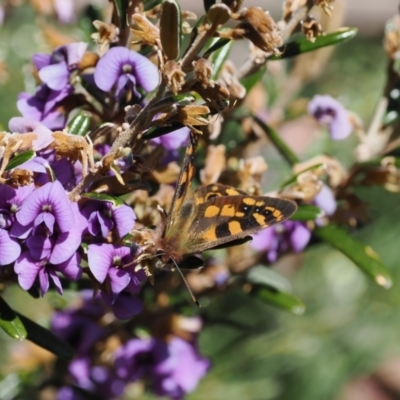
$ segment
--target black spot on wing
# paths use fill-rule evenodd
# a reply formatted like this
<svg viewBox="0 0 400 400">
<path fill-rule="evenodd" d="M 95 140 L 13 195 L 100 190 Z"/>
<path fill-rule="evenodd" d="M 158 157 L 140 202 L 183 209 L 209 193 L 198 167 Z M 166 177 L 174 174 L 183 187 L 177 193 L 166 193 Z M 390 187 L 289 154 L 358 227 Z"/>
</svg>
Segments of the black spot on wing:
<svg viewBox="0 0 400 400">
<path fill-rule="evenodd" d="M 228 222 L 225 222 L 220 224 L 216 227 L 215 232 L 217 238 L 221 238 L 226 237 L 231 235 L 229 228 Z"/>
</svg>

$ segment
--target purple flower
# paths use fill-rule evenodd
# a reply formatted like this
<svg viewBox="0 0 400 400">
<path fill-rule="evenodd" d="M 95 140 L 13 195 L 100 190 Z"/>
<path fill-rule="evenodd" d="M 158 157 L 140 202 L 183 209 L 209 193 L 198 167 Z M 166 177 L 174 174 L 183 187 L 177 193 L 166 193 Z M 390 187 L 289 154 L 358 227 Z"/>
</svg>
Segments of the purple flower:
<svg viewBox="0 0 400 400">
<path fill-rule="evenodd" d="M 37 139 L 33 140 L 33 150 L 38 151 L 44 149 L 51 144 L 53 140 L 52 131 L 42 124 L 34 120 L 30 120 L 29 118 L 19 117 L 13 117 L 9 122 L 9 129 L 13 132 L 22 134 L 27 133 L 33 133 L 37 135 Z"/>
<path fill-rule="evenodd" d="M 116 85 L 116 96 L 118 96 L 125 87 L 129 85 L 136 97 L 140 97 L 140 93 L 136 90 L 136 86 L 140 86 L 147 92 L 152 91 L 158 85 L 159 79 L 158 71 L 155 65 L 150 62 L 147 58 L 139 54 L 124 47 L 113 47 L 98 61 L 94 75 L 94 79 L 97 86 L 103 91 L 108 92 Z"/>
<path fill-rule="evenodd" d="M 176 150 L 181 147 L 186 145 L 189 135 L 190 130 L 186 127 L 178 129 L 160 137 L 151 140 L 151 142 L 155 144 L 162 145 L 165 149 L 169 151 Z"/>
<path fill-rule="evenodd" d="M 57 181 L 52 183 L 48 183 L 33 192 L 26 200 L 16 215 L 17 220 L 22 226 L 27 227 L 32 226 L 34 230 L 43 222 L 52 235 L 55 223 L 61 233 L 68 232 L 74 225 L 73 213 L 71 208 L 71 204 L 61 184 Z"/>
<path fill-rule="evenodd" d="M 336 200 L 332 191 L 327 185 L 323 185 L 322 188 L 318 194 L 314 199 L 314 204 L 318 207 L 322 209 L 324 211 L 325 215 L 330 216 L 334 214 L 336 210 L 337 206 L 337 204 Z"/>
<path fill-rule="evenodd" d="M 18 243 L 14 239 L 10 238 L 9 233 L 3 229 L 0 229 L 0 265 L 6 265 L 11 263 L 15 261 L 19 256 L 21 252 L 21 249 Z"/>
<path fill-rule="evenodd" d="M 194 390 L 200 380 L 210 368 L 210 362 L 199 354 L 195 344 L 185 341 L 175 336 L 170 342 L 166 343 L 152 338 L 146 339 L 132 339 L 116 351 L 114 365 L 116 374 L 122 379 L 133 382 L 146 377 L 150 379 L 157 394 L 161 396 L 168 396 L 173 399 L 179 399 L 183 398 L 185 394 Z"/>
<path fill-rule="evenodd" d="M 84 395 L 80 395 L 76 389 L 72 387 L 68 386 L 62 386 L 58 391 L 56 396 L 56 400 L 85 400 L 85 396 Z"/>
<path fill-rule="evenodd" d="M 50 286 L 50 279 L 52 280 L 59 294 L 63 293 L 61 282 L 57 274 L 58 271 L 63 274 L 66 278 L 73 280 L 77 280 L 81 278 L 82 272 L 80 265 L 80 256 L 76 253 L 69 259 L 64 262 L 57 265 L 52 264 L 46 259 L 38 261 L 31 257 L 29 250 L 20 256 L 15 262 L 14 269 L 18 276 L 18 281 L 21 287 L 25 290 L 30 290 L 38 277 L 40 290 L 42 297 L 47 292 Z"/>
<path fill-rule="evenodd" d="M 105 314 L 104 306 L 100 303 L 98 299 L 93 299 L 93 292 L 89 290 L 81 292 L 83 303 L 76 307 L 54 313 L 52 317 L 51 326 L 52 331 L 73 347 L 76 353 L 80 356 L 88 355 L 97 341 L 106 336 L 107 332 L 106 328 L 101 325 L 100 320 Z"/>
<path fill-rule="evenodd" d="M 143 307 L 143 303 L 136 297 L 132 295 L 132 291 L 129 291 L 129 285 L 127 286 L 128 291 L 124 290 L 117 295 L 101 292 L 101 297 L 104 303 L 109 306 L 112 310 L 114 314 L 118 319 L 125 320 L 129 319 L 138 314 L 142 311 Z M 136 285 L 131 285 L 134 287 Z"/>
<path fill-rule="evenodd" d="M 328 129 L 332 139 L 335 140 L 341 140 L 347 138 L 353 130 L 353 127 L 350 121 L 349 114 L 348 112 L 339 102 L 328 95 L 317 95 L 309 102 L 308 109 L 308 113 L 313 116 L 320 124 L 328 125 Z"/>
<path fill-rule="evenodd" d="M 168 396 L 173 399 L 182 399 L 188 393 L 192 392 L 197 386 L 201 378 L 203 378 L 211 366 L 210 361 L 202 357 L 199 353 L 195 345 L 184 340 L 178 337 L 174 337 L 168 344 L 169 357 L 160 362 L 156 367 L 156 375 L 160 376 L 155 380 L 154 385 L 155 392 L 161 396 Z"/>
<path fill-rule="evenodd" d="M 136 217 L 132 208 L 126 205 L 115 206 L 111 202 L 105 201 L 88 201 L 82 210 L 82 214 L 88 219 L 88 230 L 91 235 L 95 236 L 100 235 L 105 238 L 106 238 L 111 230 L 115 228 L 117 231 L 120 238 L 124 237 L 128 233 L 133 229 Z"/>
<path fill-rule="evenodd" d="M 267 258 L 271 263 L 275 261 L 279 255 L 290 250 L 292 250 L 297 253 L 301 252 L 307 245 L 311 237 L 311 232 L 303 223 L 295 221 L 286 221 L 264 230 L 253 236 L 251 245 L 256 251 L 267 252 Z"/>
<path fill-rule="evenodd" d="M 138 278 L 130 267 L 122 268 L 125 265 L 131 263 L 132 259 L 129 247 L 123 246 L 115 246 L 111 244 L 92 244 L 88 246 L 88 265 L 95 278 L 102 284 L 106 279 L 108 277 L 110 284 L 110 289 L 113 294 L 116 295 L 123 291 L 127 287 L 131 293 L 137 293 L 140 288 L 140 283 Z"/>
<path fill-rule="evenodd" d="M 68 84 L 62 89 L 58 91 L 51 90 L 46 84 L 41 84 L 34 95 L 24 92 L 23 92 L 18 95 L 17 108 L 23 116 L 29 119 L 42 122 L 42 124 L 51 129 L 60 129 L 64 128 L 66 117 L 59 109 L 61 102 L 73 92 L 73 87 Z"/>
<path fill-rule="evenodd" d="M 38 70 L 40 79 L 51 89 L 55 91 L 62 91 L 69 83 L 69 77 L 72 72 L 77 69 L 78 65 L 84 54 L 88 44 L 83 42 L 78 42 L 59 47 L 54 50 L 51 56 L 44 54 L 38 53 L 33 56 L 33 62 Z"/>
<path fill-rule="evenodd" d="M 17 189 L 12 188 L 7 185 L 0 184 L 0 228 L 5 229 L 11 228 L 15 221 L 15 214 L 17 213 L 25 199 L 34 191 L 34 186 L 24 186 Z"/>
<path fill-rule="evenodd" d="M 82 233 L 87 226 L 86 219 L 80 214 L 77 203 L 71 203 L 68 199 L 66 194 L 61 184 L 57 181 L 52 183 L 48 183 L 33 192 L 25 201 L 16 215 L 17 220 L 14 224 L 11 230 L 11 236 L 26 240 L 29 250 L 30 256 L 36 261 L 44 261 L 55 265 L 61 264 L 69 260 L 80 246 L 82 238 Z"/>
</svg>

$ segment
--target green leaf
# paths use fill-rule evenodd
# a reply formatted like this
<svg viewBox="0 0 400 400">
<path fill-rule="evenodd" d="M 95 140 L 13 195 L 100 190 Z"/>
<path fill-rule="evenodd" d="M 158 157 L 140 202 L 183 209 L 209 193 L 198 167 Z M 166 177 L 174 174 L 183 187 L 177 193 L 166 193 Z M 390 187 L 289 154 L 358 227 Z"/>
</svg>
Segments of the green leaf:
<svg viewBox="0 0 400 400">
<path fill-rule="evenodd" d="M 289 292 L 291 288 L 288 280 L 287 279 L 271 269 L 258 264 L 250 270 L 246 275 L 246 280 L 252 284 L 252 289 L 251 293 L 256 295 L 259 298 L 273 305 L 291 312 L 297 315 L 303 314 L 305 310 L 305 305 L 301 300 Z"/>
<path fill-rule="evenodd" d="M 52 333 L 48 330 L 26 317 L 18 313 L 17 314 L 23 323 L 27 331 L 27 339 L 31 341 L 41 347 L 51 352 L 61 358 L 66 359 L 72 359 L 74 355 L 74 349 L 70 345 L 59 338 Z"/>
<path fill-rule="evenodd" d="M 176 122 L 171 123 L 173 124 L 163 127 L 157 127 L 149 129 L 142 137 L 142 140 L 148 140 L 156 138 L 164 135 L 181 128 L 185 126 L 180 123 Z"/>
<path fill-rule="evenodd" d="M 162 0 L 145 0 L 144 3 L 144 7 L 145 11 L 148 11 L 152 9 L 158 5 L 162 3 Z"/>
<path fill-rule="evenodd" d="M 219 39 L 214 45 L 210 47 L 206 53 L 211 54 L 211 62 L 213 66 L 213 70 L 212 79 L 217 79 L 220 73 L 221 69 L 223 65 L 227 59 L 231 51 L 233 45 L 233 41 L 228 39 Z"/>
<path fill-rule="evenodd" d="M 115 6 L 115 10 L 118 16 L 119 21 L 120 25 L 120 28 L 124 28 L 126 24 L 126 12 L 128 8 L 129 4 L 129 0 L 113 0 Z"/>
<path fill-rule="evenodd" d="M 282 53 L 279 55 L 273 55 L 267 59 L 270 60 L 279 60 L 287 58 L 292 57 L 321 48 L 332 45 L 347 41 L 353 38 L 357 33 L 357 28 L 343 28 L 335 32 L 318 36 L 314 42 L 309 41 L 308 39 L 304 37 L 294 41 L 287 43 L 277 49 Z"/>
<path fill-rule="evenodd" d="M 160 27 L 160 38 L 163 50 L 168 60 L 176 60 L 179 55 L 181 46 L 182 30 L 181 11 L 179 3 L 175 0 L 165 0 L 162 4 L 162 10 L 159 23 Z"/>
<path fill-rule="evenodd" d="M 272 142 L 278 151 L 285 160 L 291 165 L 299 163 L 300 161 L 293 151 L 288 147 L 284 140 L 280 137 L 278 133 L 256 116 L 252 115 L 254 120 L 263 130 L 267 136 Z"/>
<path fill-rule="evenodd" d="M 119 207 L 125 204 L 121 198 L 101 193 L 91 192 L 87 192 L 89 193 L 85 193 L 81 196 L 89 199 L 101 201 L 106 202 L 110 202 L 112 203 L 114 207 Z"/>
<path fill-rule="evenodd" d="M 35 151 L 31 150 L 27 150 L 27 151 L 21 153 L 13 157 L 11 161 L 6 165 L 5 171 L 9 171 L 30 160 L 36 156 L 36 155 Z"/>
<path fill-rule="evenodd" d="M 304 205 L 299 205 L 296 212 L 290 217 L 291 220 L 300 221 L 313 221 L 318 218 L 322 217 L 324 214 L 323 210 L 316 206 L 308 204 L 302 204 Z"/>
<path fill-rule="evenodd" d="M 208 11 L 216 2 L 215 0 L 214 0 L 203 0 L 204 7 L 206 14 Z"/>
<path fill-rule="evenodd" d="M 247 93 L 251 90 L 253 86 L 261 80 L 266 70 L 265 66 L 263 66 L 254 73 L 241 79 L 240 82 L 245 88 Z"/>
<path fill-rule="evenodd" d="M 77 115 L 69 122 L 68 127 L 68 132 L 72 134 L 80 136 L 84 136 L 88 133 L 91 121 L 91 114 L 90 114 L 86 112 L 82 112 Z"/>
<path fill-rule="evenodd" d="M 281 188 L 283 188 L 292 184 L 296 182 L 299 175 L 303 174 L 305 172 L 312 170 L 317 169 L 325 165 L 322 163 L 318 163 L 307 168 L 298 173 L 287 180 L 281 185 Z"/>
<path fill-rule="evenodd" d="M 356 264 L 359 268 L 379 285 L 388 290 L 392 285 L 392 279 L 388 271 L 372 248 L 359 241 L 353 237 L 346 231 L 344 229 L 333 224 L 330 224 L 323 227 L 318 227 L 312 233 L 319 238 L 330 244 L 345 255 Z"/>
<path fill-rule="evenodd" d="M 21 320 L 5 301 L 4 299 L 0 297 L 0 328 L 2 329 L 11 337 L 18 340 L 24 340 L 27 336 L 27 332 L 24 325 Z"/>
<path fill-rule="evenodd" d="M 149 111 L 153 112 L 157 112 L 159 110 L 165 110 L 165 108 L 170 107 L 174 105 L 176 106 L 178 105 L 183 106 L 193 104 L 196 100 L 195 96 L 194 96 L 190 94 L 177 94 L 179 95 L 168 96 L 157 102 L 153 105 L 150 107 Z"/>
</svg>

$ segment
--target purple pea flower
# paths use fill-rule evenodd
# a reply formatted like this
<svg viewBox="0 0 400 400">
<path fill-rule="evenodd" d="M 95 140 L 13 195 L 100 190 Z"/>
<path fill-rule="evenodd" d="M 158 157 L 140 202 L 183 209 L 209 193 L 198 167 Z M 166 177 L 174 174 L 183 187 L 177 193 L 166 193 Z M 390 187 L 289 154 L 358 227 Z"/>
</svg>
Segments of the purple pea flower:
<svg viewBox="0 0 400 400">
<path fill-rule="evenodd" d="M 100 320 L 105 315 L 105 308 L 97 298 L 93 299 L 93 290 L 86 290 L 81 292 L 83 303 L 76 307 L 60 311 L 53 314 L 51 322 L 51 328 L 54 333 L 72 346 L 77 354 L 82 357 L 89 354 L 95 344 L 99 340 L 107 335 L 107 329 L 101 325 Z"/>
<path fill-rule="evenodd" d="M 348 137 L 352 131 L 353 127 L 350 120 L 348 111 L 335 99 L 328 95 L 317 95 L 309 102 L 308 109 L 308 113 L 314 117 L 321 124 L 327 125 L 330 135 L 333 140 L 342 140 Z"/>
<path fill-rule="evenodd" d="M 253 240 L 250 245 L 256 250 L 262 252 L 267 252 L 267 260 L 272 263 L 277 259 L 279 255 L 290 250 L 292 250 L 297 253 L 301 252 L 307 245 L 311 237 L 311 233 L 304 223 L 294 221 L 286 221 L 276 225 L 268 229 L 263 230 L 253 236 Z"/>
<path fill-rule="evenodd" d="M 183 146 L 187 145 L 188 136 L 189 138 L 190 129 L 186 127 L 178 129 L 160 137 L 151 140 L 151 142 L 155 144 L 162 145 L 166 150 L 171 151 L 176 150 Z"/>
<path fill-rule="evenodd" d="M 200 380 L 210 368 L 210 362 L 199 354 L 197 349 L 194 343 L 188 342 L 175 336 L 170 342 L 166 343 L 152 338 L 146 339 L 132 339 L 116 351 L 114 365 L 116 374 L 122 379 L 133 382 L 146 377 L 150 379 L 157 394 L 161 396 L 168 396 L 173 399 L 182 399 L 184 395 L 194 390 Z"/>
<path fill-rule="evenodd" d="M 73 92 L 73 87 L 68 84 L 63 89 L 56 91 L 49 88 L 46 84 L 41 84 L 34 95 L 24 92 L 20 93 L 18 96 L 17 107 L 19 111 L 23 116 L 32 120 L 39 121 L 48 128 L 53 129 L 63 129 L 66 121 L 66 116 L 60 112 L 59 107 L 62 101 Z"/>
<path fill-rule="evenodd" d="M 53 140 L 52 131 L 42 124 L 41 123 L 31 119 L 22 117 L 15 117 L 10 119 L 9 124 L 9 128 L 12 132 L 21 134 L 28 133 L 33 133 L 37 135 L 37 139 L 33 140 L 33 146 L 34 146 L 32 150 L 39 151 L 44 149 L 51 144 Z"/>
<path fill-rule="evenodd" d="M 136 97 L 141 97 L 135 86 L 139 86 L 148 92 L 154 90 L 158 84 L 159 80 L 158 70 L 155 65 L 150 62 L 147 58 L 139 54 L 124 47 L 118 46 L 110 49 L 97 63 L 94 75 L 94 79 L 97 86 L 103 91 L 108 92 L 116 85 L 116 95 L 117 97 L 128 84 Z"/>
<path fill-rule="evenodd" d="M 88 201 L 81 211 L 82 213 L 88 221 L 88 230 L 91 235 L 95 236 L 100 235 L 105 238 L 106 238 L 111 230 L 115 228 L 120 238 L 124 237 L 128 233 L 133 229 L 136 217 L 131 207 L 124 205 L 117 206 L 107 201 L 99 201 L 91 200 L 93 201 Z"/>
<path fill-rule="evenodd" d="M 69 85 L 69 77 L 72 72 L 77 69 L 78 65 L 84 54 L 87 47 L 87 43 L 81 42 L 73 43 L 56 48 L 51 55 L 40 53 L 35 54 L 33 57 L 33 62 L 39 72 L 39 76 L 43 83 L 47 85 L 51 90 L 60 91 Z"/>
<path fill-rule="evenodd" d="M 318 207 L 324 211 L 325 215 L 330 216 L 334 214 L 336 210 L 337 206 L 337 204 L 336 200 L 332 191 L 328 186 L 324 184 L 321 189 L 320 191 L 314 199 L 314 204 Z"/>
<path fill-rule="evenodd" d="M 16 220 L 15 216 L 18 211 L 25 200 L 34 190 L 34 186 L 24 186 L 17 189 L 12 188 L 7 185 L 0 184 L 0 228 L 5 229 L 10 229 Z"/>
<path fill-rule="evenodd" d="M 64 262 L 57 265 L 52 264 L 46 259 L 38 261 L 31 257 L 29 250 L 20 256 L 15 262 L 14 269 L 18 276 L 18 281 L 21 287 L 25 290 L 30 290 L 38 277 L 40 290 L 42 297 L 47 292 L 50 286 L 50 278 L 55 286 L 58 293 L 62 295 L 63 291 L 60 279 L 57 274 L 58 271 L 63 274 L 67 279 L 74 280 L 79 280 L 82 274 L 82 270 L 80 266 L 80 256 L 76 253 L 69 259 Z"/>
<path fill-rule="evenodd" d="M 15 261 L 19 256 L 21 252 L 20 245 L 12 238 L 10 238 L 9 234 L 5 229 L 0 229 L 0 265 L 6 265 L 11 263 Z"/>
<path fill-rule="evenodd" d="M 115 246 L 111 244 L 92 244 L 88 246 L 88 261 L 89 267 L 95 278 L 102 284 L 108 277 L 110 284 L 110 289 L 113 295 L 117 295 L 127 287 L 131 293 L 137 293 L 140 289 L 140 283 L 138 278 L 131 267 L 122 268 L 124 265 L 129 264 L 132 260 L 130 249 L 125 246 Z"/>
</svg>

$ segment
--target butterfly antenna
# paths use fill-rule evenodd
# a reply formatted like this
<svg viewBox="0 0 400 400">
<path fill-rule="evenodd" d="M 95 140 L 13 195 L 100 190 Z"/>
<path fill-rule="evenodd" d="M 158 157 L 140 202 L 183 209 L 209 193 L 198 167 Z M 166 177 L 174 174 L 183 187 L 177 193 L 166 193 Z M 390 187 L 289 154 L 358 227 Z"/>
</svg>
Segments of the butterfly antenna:
<svg viewBox="0 0 400 400">
<path fill-rule="evenodd" d="M 186 279 L 181 270 L 176 262 L 172 257 L 171 259 L 175 265 L 186 287 L 191 297 L 193 302 L 199 307 L 201 306 L 199 302 L 194 295 Z"/>
</svg>

